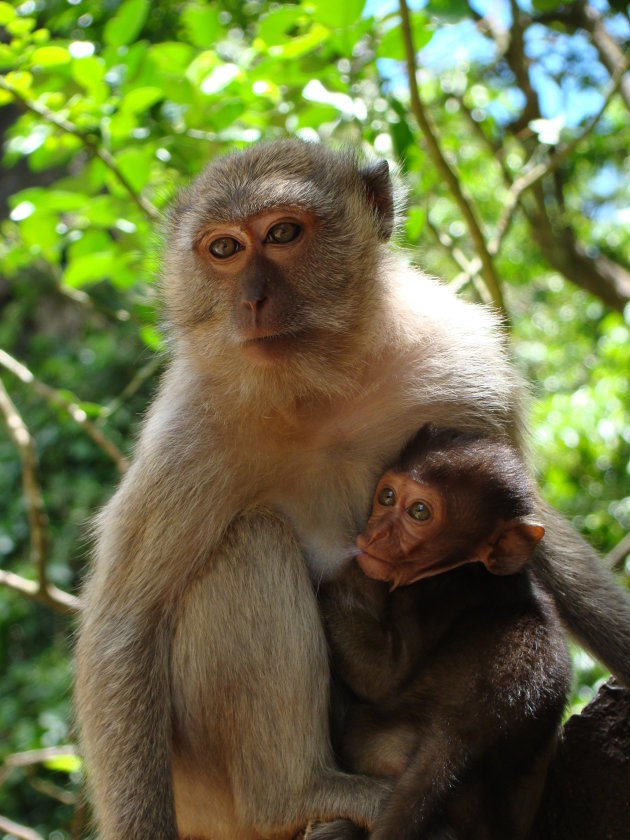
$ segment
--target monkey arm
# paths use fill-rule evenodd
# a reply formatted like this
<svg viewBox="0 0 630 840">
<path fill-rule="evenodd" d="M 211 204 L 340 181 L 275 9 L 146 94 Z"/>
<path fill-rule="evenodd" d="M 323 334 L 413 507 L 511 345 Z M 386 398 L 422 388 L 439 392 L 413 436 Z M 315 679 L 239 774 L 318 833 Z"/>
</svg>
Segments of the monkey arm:
<svg viewBox="0 0 630 840">
<path fill-rule="evenodd" d="M 100 615 L 85 616 L 78 652 L 76 685 L 77 713 L 83 728 L 82 746 L 90 767 L 89 781 L 94 795 L 94 804 L 103 840 L 117 840 L 124 837 L 134 840 L 146 837 L 173 840 L 177 838 L 170 769 L 171 736 L 168 667 L 169 632 L 165 622 L 158 617 L 109 615 L 105 609 Z"/>
<path fill-rule="evenodd" d="M 386 607 L 389 596 L 385 586 L 369 579 L 357 570 L 324 588 L 320 598 L 321 611 L 333 659 L 333 668 L 356 695 L 373 702 L 379 702 L 397 690 L 415 668 L 418 662 L 434 645 L 443 625 L 439 619 L 432 625 L 418 615 L 413 598 L 405 598 L 406 592 L 401 596 L 405 602 L 395 612 L 395 619 L 389 620 Z M 443 622 L 444 626 L 451 620 L 449 615 Z"/>
<path fill-rule="evenodd" d="M 171 700 L 170 649 L 178 605 L 193 576 L 212 549 L 212 534 L 217 541 L 222 528 L 206 514 L 203 503 L 185 483 L 184 457 L 178 452 L 171 458 L 153 448 L 150 459 L 146 448 L 124 479 L 122 485 L 99 518 L 95 567 L 82 592 L 82 615 L 76 654 L 77 664 L 75 696 L 82 733 L 82 745 L 90 770 L 89 780 L 94 793 L 94 802 L 103 840 L 138 839 L 173 840 L 177 837 L 171 778 Z M 168 506 L 161 503 L 165 486 L 171 491 Z M 191 511 L 195 511 L 200 520 L 192 520 Z"/>
<path fill-rule="evenodd" d="M 373 702 L 379 702 L 397 688 L 409 672 L 414 660 L 406 635 L 401 634 L 399 630 L 385 627 L 376 617 L 360 609 L 335 611 L 328 606 L 322 611 L 333 658 L 334 667 L 354 693 Z M 369 651 L 369 665 L 366 667 L 366 655 Z M 374 679 L 375 671 L 379 675 L 378 680 Z"/>
</svg>

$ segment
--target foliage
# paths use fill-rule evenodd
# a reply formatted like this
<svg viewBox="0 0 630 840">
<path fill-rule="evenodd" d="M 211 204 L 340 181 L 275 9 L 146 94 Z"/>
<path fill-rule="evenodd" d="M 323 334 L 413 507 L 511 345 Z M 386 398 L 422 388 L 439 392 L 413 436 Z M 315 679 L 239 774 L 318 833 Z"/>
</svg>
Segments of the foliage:
<svg viewBox="0 0 630 840">
<path fill-rule="evenodd" d="M 88 519 L 111 491 L 153 387 L 162 349 L 157 288 L 160 218 L 177 186 L 226 149 L 288 134 L 363 147 L 397 161 L 409 187 L 409 216 L 398 240 L 424 268 L 455 282 L 464 294 L 502 307 L 510 325 L 516 361 L 533 383 L 534 451 L 544 493 L 605 553 L 630 531 L 630 425 L 628 402 L 630 352 L 629 89 L 624 52 L 630 29 L 624 4 L 585 3 L 436 0 L 415 4 L 407 26 L 420 59 L 406 48 L 401 4 L 359 0 L 299 0 L 295 2 L 170 0 L 27 0 L 21 3 L 0 2 L 0 130 L 4 138 L 0 191 L 0 366 L 13 433 L 0 433 L 2 517 L 0 521 L 0 567 L 16 576 L 0 592 L 0 664 L 5 675 L 0 691 L 0 760 L 28 750 L 63 747 L 56 761 L 40 753 L 0 769 L 0 813 L 51 838 L 79 837 L 86 819 L 82 807 L 75 808 L 79 765 L 64 746 L 72 740 L 69 715 L 71 622 L 58 591 L 31 585 L 39 558 L 49 585 L 75 593 L 88 550 Z M 34 494 L 22 491 L 22 471 L 35 450 L 39 466 L 25 469 L 41 488 L 45 515 L 33 526 Z M 579 684 L 575 702 L 584 699 L 603 671 L 578 652 Z M 419 60 L 417 96 L 407 80 L 412 61 Z M 32 435 L 32 447 L 16 445 L 15 428 Z"/>
</svg>

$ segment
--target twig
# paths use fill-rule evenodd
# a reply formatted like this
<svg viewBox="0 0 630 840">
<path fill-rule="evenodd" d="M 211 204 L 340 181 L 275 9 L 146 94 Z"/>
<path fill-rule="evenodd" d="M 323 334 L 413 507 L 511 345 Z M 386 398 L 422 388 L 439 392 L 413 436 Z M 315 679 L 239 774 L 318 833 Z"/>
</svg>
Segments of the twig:
<svg viewBox="0 0 630 840">
<path fill-rule="evenodd" d="M 77 801 L 77 795 L 71 791 L 67 790 L 47 779 L 43 779 L 35 776 L 28 779 L 29 786 L 36 791 L 43 794 L 48 797 L 67 805 L 75 805 Z"/>
<path fill-rule="evenodd" d="M 447 233 L 440 231 L 433 225 L 427 213 L 427 226 L 437 241 L 461 270 L 461 271 L 449 284 L 455 291 L 459 291 L 469 283 L 472 283 L 481 301 L 486 304 L 492 304 L 492 299 L 480 273 L 481 269 L 481 260 L 477 255 L 470 261 Z"/>
<path fill-rule="evenodd" d="M 49 747 L 15 753 L 8 755 L 5 759 L 0 771 L 0 786 L 4 783 L 13 769 L 31 766 L 62 757 L 69 756 L 77 756 L 78 752 L 76 746 L 72 744 Z"/>
<path fill-rule="evenodd" d="M 17 89 L 0 76 L 0 89 L 9 93 L 25 108 L 61 130 L 78 138 L 91 153 L 100 159 L 129 194 L 133 201 L 151 221 L 160 219 L 161 215 L 155 206 L 147 199 L 136 191 L 118 166 L 114 158 L 109 151 L 98 144 L 92 136 L 83 132 L 72 123 L 61 117 L 45 106 L 26 97 Z"/>
<path fill-rule="evenodd" d="M 163 361 L 161 356 L 157 355 L 142 367 L 125 387 L 118 396 L 111 400 L 109 404 L 105 406 L 101 417 L 106 418 L 110 417 L 132 396 L 141 388 L 145 381 L 152 377 Z"/>
<path fill-rule="evenodd" d="M 31 559 L 37 571 L 37 582 L 33 582 L 7 571 L 0 571 L 0 582 L 34 599 L 39 600 L 66 614 L 78 610 L 79 601 L 73 596 L 64 592 L 48 582 L 47 577 L 48 547 L 48 523 L 38 476 L 37 457 L 33 440 L 23 420 L 0 380 L 0 412 L 4 417 L 9 434 L 19 452 L 22 468 L 22 478 L 25 503 L 29 524 L 31 547 Z"/>
<path fill-rule="evenodd" d="M 630 63 L 618 69 L 610 82 L 602 104 L 598 111 L 592 116 L 583 129 L 571 142 L 564 145 L 545 162 L 541 162 L 533 165 L 522 175 L 513 181 L 507 197 L 493 237 L 488 246 L 489 253 L 494 255 L 498 252 L 501 242 L 508 230 L 515 210 L 523 193 L 530 189 L 544 178 L 555 171 L 561 164 L 568 160 L 579 145 L 594 129 L 617 92 L 625 73 L 630 69 Z"/>
<path fill-rule="evenodd" d="M 630 555 L 630 532 L 605 556 L 604 561 L 612 570 L 620 570 L 627 556 Z"/>
<path fill-rule="evenodd" d="M 72 419 L 114 462 L 121 473 L 125 472 L 129 465 L 127 460 L 120 451 L 87 416 L 85 412 L 78 404 L 67 399 L 56 390 L 37 379 L 31 371 L 5 351 L 0 348 L 0 365 L 9 371 L 54 406 L 61 408 L 67 412 Z"/>
<path fill-rule="evenodd" d="M 25 826 L 16 823 L 0 815 L 0 830 L 3 832 L 16 837 L 20 840 L 44 840 L 44 838 L 37 832 Z"/>
<path fill-rule="evenodd" d="M 459 207 L 467 226 L 476 251 L 481 261 L 481 274 L 495 304 L 507 318 L 500 280 L 489 252 L 475 209 L 464 194 L 456 173 L 442 153 L 432 122 L 421 101 L 416 76 L 417 71 L 415 53 L 406 0 L 399 0 L 402 28 L 407 64 L 410 92 L 410 99 L 412 111 L 424 136 L 428 152 Z"/>
</svg>

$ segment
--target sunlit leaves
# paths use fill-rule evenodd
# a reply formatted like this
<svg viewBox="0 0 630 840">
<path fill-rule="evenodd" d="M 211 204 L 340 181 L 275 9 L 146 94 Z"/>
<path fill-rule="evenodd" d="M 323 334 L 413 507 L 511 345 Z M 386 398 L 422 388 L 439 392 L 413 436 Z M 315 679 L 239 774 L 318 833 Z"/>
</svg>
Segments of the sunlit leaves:
<svg viewBox="0 0 630 840">
<path fill-rule="evenodd" d="M 214 6 L 197 3 L 190 3 L 182 11 L 181 18 L 186 38 L 191 44 L 201 48 L 207 48 L 213 44 L 221 32 L 218 9 Z"/>
<path fill-rule="evenodd" d="M 164 93 L 161 88 L 153 86 L 135 88 L 126 93 L 120 104 L 121 111 L 136 114 L 144 112 L 160 101 L 164 98 Z"/>
<path fill-rule="evenodd" d="M 144 24 L 150 8 L 150 0 L 124 0 L 113 18 L 108 21 L 104 30 L 104 38 L 106 43 L 111 46 L 118 47 L 131 43 L 139 34 Z"/>
<path fill-rule="evenodd" d="M 40 67 L 44 68 L 57 66 L 69 63 L 71 60 L 71 56 L 67 49 L 59 46 L 46 46 L 34 50 L 31 57 L 31 60 L 35 68 Z"/>
</svg>

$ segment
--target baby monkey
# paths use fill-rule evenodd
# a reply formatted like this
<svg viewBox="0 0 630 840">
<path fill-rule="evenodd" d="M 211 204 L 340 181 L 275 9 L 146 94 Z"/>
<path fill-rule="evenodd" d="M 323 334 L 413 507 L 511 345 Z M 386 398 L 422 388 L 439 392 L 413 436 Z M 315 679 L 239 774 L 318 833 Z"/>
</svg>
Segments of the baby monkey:
<svg viewBox="0 0 630 840">
<path fill-rule="evenodd" d="M 394 779 L 395 787 L 370 836 L 376 840 L 517 840 L 526 836 L 534 817 L 570 684 L 570 665 L 564 637 L 552 605 L 528 571 L 527 564 L 545 529 L 532 518 L 534 497 L 525 466 L 511 446 L 494 440 L 425 426 L 409 444 L 398 461 L 378 482 L 367 527 L 357 540 L 358 557 L 338 578 L 322 586 L 320 596 L 336 679 L 332 732 L 341 765 L 351 771 Z M 310 838 L 364 838 L 365 832 L 345 820 L 311 829 Z"/>
</svg>

